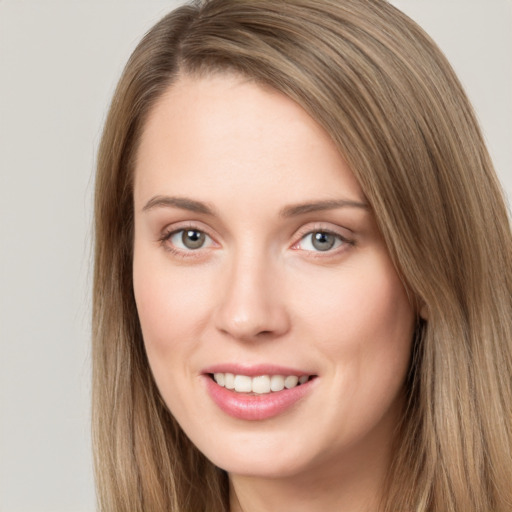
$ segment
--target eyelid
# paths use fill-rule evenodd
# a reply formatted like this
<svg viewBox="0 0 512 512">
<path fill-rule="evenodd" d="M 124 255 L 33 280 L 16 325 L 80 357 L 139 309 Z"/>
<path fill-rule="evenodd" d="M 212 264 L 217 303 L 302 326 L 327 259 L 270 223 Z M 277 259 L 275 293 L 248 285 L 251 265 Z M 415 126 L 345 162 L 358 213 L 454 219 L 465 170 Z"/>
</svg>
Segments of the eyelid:
<svg viewBox="0 0 512 512">
<path fill-rule="evenodd" d="M 200 221 L 192 220 L 185 220 L 181 221 L 178 221 L 167 224 L 160 230 L 159 239 L 162 239 L 169 236 L 171 234 L 184 230 L 196 230 L 206 234 L 211 238 L 215 239 L 211 232 L 212 231 L 209 226 Z"/>
<path fill-rule="evenodd" d="M 176 255 L 184 257 L 198 257 L 203 251 L 219 245 L 214 236 L 211 235 L 210 230 L 202 226 L 202 223 L 190 221 L 184 221 L 166 226 L 161 232 L 158 241 L 165 249 Z M 189 249 L 178 247 L 170 242 L 171 238 L 178 233 L 188 230 L 199 231 L 205 235 L 210 241 L 207 247 L 201 247 L 197 249 Z"/>
<path fill-rule="evenodd" d="M 303 226 L 297 231 L 294 237 L 296 241 L 293 243 L 291 248 L 297 250 L 303 250 L 298 247 L 301 241 L 307 236 L 320 232 L 336 236 L 339 239 L 343 242 L 342 247 L 348 245 L 352 246 L 355 245 L 355 239 L 351 236 L 346 236 L 348 235 L 342 232 L 348 232 L 353 233 L 350 229 L 342 227 L 331 227 L 333 226 L 320 223 L 315 223 Z M 303 251 L 313 253 L 316 255 L 322 255 L 323 252 L 326 255 L 332 255 L 341 249 L 339 247 L 325 251 L 317 251 L 305 250 Z"/>
<path fill-rule="evenodd" d="M 202 231 L 195 229 L 186 228 L 182 228 L 172 232 L 167 236 L 166 240 L 171 242 L 173 246 L 185 252 L 196 252 L 202 249 L 205 249 L 209 247 L 213 241 L 210 236 Z M 199 247 L 195 248 L 183 247 L 179 244 L 174 241 L 175 237 L 179 237 L 180 233 L 183 239 L 185 233 L 189 233 L 192 232 L 199 233 L 204 236 L 204 244 Z"/>
<path fill-rule="evenodd" d="M 161 232 L 158 241 L 166 250 L 183 257 L 198 257 L 205 250 L 220 246 L 215 237 L 211 234 L 211 230 L 201 222 L 195 221 L 182 221 L 166 226 Z M 299 243 L 307 236 L 319 232 L 330 234 L 336 237 L 343 242 L 341 246 L 324 251 L 303 250 L 303 252 L 311 253 L 321 257 L 324 252 L 326 256 L 335 254 L 349 246 L 355 245 L 354 237 L 346 234 L 353 232 L 348 228 L 339 226 L 332 227 L 331 223 L 308 223 L 297 230 L 293 238 L 296 241 L 291 245 L 291 249 L 300 250 Z M 176 234 L 186 230 L 195 230 L 205 234 L 209 238 L 210 242 L 207 247 L 201 247 L 197 249 L 183 249 L 169 243 L 170 238 Z"/>
</svg>

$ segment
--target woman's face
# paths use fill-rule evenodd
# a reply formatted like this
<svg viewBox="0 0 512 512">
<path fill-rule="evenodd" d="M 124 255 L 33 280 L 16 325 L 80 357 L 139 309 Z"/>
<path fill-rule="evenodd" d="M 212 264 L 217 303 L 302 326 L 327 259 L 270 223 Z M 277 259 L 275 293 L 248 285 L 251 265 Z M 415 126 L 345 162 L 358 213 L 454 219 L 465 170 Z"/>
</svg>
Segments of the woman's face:
<svg viewBox="0 0 512 512">
<path fill-rule="evenodd" d="M 198 79 L 183 77 L 158 101 L 147 121 L 138 154 L 134 183 L 135 231 L 133 272 L 135 296 L 148 358 L 156 382 L 164 400 L 187 435 L 209 459 L 232 474 L 266 477 L 291 476 L 335 466 L 351 471 L 387 462 L 394 428 L 401 410 L 404 380 L 408 368 L 415 315 L 356 179 L 323 129 L 296 103 L 279 93 L 230 74 Z"/>
</svg>

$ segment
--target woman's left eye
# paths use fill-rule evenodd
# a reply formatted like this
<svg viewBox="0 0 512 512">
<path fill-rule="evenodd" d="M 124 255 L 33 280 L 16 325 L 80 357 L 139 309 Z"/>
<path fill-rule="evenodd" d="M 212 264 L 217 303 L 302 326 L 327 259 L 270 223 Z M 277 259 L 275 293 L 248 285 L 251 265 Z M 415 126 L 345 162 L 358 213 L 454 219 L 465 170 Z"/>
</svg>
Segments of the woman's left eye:
<svg viewBox="0 0 512 512">
<path fill-rule="evenodd" d="M 212 239 L 207 234 L 197 229 L 189 228 L 179 230 L 172 233 L 167 237 L 168 241 L 176 248 L 183 251 L 192 251 L 204 248 L 210 246 L 212 243 Z"/>
<path fill-rule="evenodd" d="M 326 252 L 335 249 L 348 242 L 347 240 L 340 235 L 332 232 L 317 230 L 309 233 L 302 237 L 295 247 L 301 250 L 320 252 Z"/>
</svg>

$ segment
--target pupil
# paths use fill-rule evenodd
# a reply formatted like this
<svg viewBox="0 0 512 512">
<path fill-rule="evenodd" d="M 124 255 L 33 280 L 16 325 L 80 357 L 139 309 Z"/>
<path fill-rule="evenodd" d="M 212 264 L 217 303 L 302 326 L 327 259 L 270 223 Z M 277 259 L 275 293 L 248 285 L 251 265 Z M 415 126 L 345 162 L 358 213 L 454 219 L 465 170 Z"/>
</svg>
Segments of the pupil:
<svg viewBox="0 0 512 512">
<path fill-rule="evenodd" d="M 182 237 L 182 241 L 185 246 L 190 249 L 195 249 L 199 248 L 203 245 L 205 237 L 204 233 L 196 230 L 184 230 Z"/>
<path fill-rule="evenodd" d="M 330 249 L 334 246 L 335 240 L 335 236 L 331 234 L 323 232 L 317 232 L 313 234 L 312 244 L 315 248 L 320 251 L 325 251 Z"/>
</svg>

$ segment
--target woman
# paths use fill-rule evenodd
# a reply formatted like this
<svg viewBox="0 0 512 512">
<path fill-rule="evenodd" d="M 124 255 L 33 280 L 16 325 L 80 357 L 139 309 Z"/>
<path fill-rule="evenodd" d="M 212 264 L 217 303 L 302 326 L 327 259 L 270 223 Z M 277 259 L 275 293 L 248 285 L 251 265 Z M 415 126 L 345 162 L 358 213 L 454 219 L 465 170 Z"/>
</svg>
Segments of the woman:
<svg viewBox="0 0 512 512">
<path fill-rule="evenodd" d="M 506 512 L 512 508 L 512 325 L 511 233 L 502 194 L 468 100 L 448 63 L 430 39 L 414 23 L 386 2 L 355 0 L 211 0 L 177 8 L 148 33 L 130 58 L 115 94 L 101 144 L 96 185 L 96 242 L 94 316 L 94 432 L 99 500 L 102 511 L 212 511 L 293 510 Z"/>
</svg>

